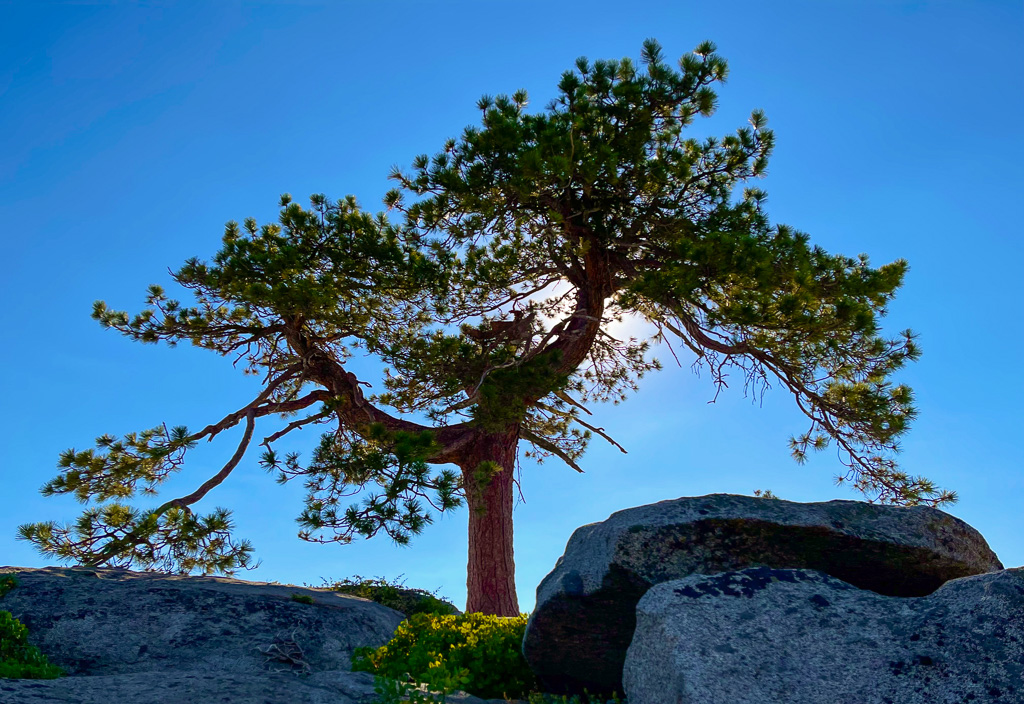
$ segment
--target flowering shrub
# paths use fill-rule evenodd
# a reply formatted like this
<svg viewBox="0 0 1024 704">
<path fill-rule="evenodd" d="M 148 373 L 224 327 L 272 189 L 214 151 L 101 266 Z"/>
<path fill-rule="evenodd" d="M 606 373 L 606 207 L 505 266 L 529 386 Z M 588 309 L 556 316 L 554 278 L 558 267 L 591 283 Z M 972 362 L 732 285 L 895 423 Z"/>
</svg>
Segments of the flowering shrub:
<svg viewBox="0 0 1024 704">
<path fill-rule="evenodd" d="M 413 681 L 425 684 L 432 690 L 447 692 L 463 690 L 482 698 L 519 698 L 536 689 L 537 683 L 520 650 L 527 619 L 526 613 L 516 617 L 501 617 L 472 613 L 461 616 L 447 615 L 415 614 L 400 624 L 391 640 L 379 649 L 356 648 L 353 658 L 353 671 L 366 671 L 397 681 Z"/>
</svg>

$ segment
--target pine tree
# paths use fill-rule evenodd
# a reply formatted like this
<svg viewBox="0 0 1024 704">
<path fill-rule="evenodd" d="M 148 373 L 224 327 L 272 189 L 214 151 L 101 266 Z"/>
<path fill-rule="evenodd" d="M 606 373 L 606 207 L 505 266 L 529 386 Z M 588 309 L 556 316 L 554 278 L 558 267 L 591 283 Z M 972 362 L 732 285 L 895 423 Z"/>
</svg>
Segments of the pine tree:
<svg viewBox="0 0 1024 704">
<path fill-rule="evenodd" d="M 118 438 L 101 436 L 95 449 L 61 454 L 60 473 L 42 492 L 111 502 L 83 513 L 74 529 L 41 522 L 18 528 L 42 553 L 92 566 L 105 564 L 230 573 L 249 564 L 251 544 L 231 542 L 228 510 L 197 517 L 190 508 L 231 473 L 252 444 L 257 418 L 292 417 L 263 439 L 260 464 L 284 483 L 302 475 L 308 488 L 300 538 L 323 543 L 385 533 L 401 545 L 432 521 L 421 500 L 441 513 L 469 503 L 468 612 L 517 615 L 511 523 L 519 443 L 537 460 L 555 456 L 576 470 L 592 433 L 615 442 L 586 418 L 593 402 L 624 400 L 643 375 L 661 367 L 648 353 L 651 341 L 675 341 L 687 347 L 721 391 L 729 370 L 739 370 L 755 393 L 776 382 L 789 391 L 810 422 L 807 431 L 789 441 L 796 460 L 835 443 L 846 470 L 838 476 L 875 501 L 907 505 L 952 503 L 956 495 L 900 471 L 893 459 L 915 413 L 910 388 L 892 383 L 891 375 L 919 354 L 910 330 L 892 339 L 881 336 L 879 322 L 908 268 L 902 260 L 873 269 L 866 258 L 831 255 L 788 226 L 768 223 L 763 190 L 738 186 L 764 173 L 774 140 L 761 111 L 733 135 L 699 141 L 682 136 L 696 116 L 711 116 L 728 66 L 708 41 L 670 67 L 656 42 L 648 40 L 638 68 L 631 60 L 578 62 L 560 78 L 558 97 L 543 111 L 528 113 L 526 92 L 479 100 L 483 123 L 392 175 L 399 186 L 384 197 L 391 216 L 364 213 L 352 197 L 336 202 L 318 194 L 307 210 L 283 196 L 279 224 L 229 223 L 212 263 L 190 260 L 172 277 L 195 297 L 187 306 L 150 287 L 146 309 L 133 317 L 96 302 L 93 318 L 137 341 L 187 342 L 245 362 L 247 372 L 263 378 L 259 396 L 199 432 L 162 426 Z M 181 466 L 190 447 L 242 423 L 244 435 L 228 465 L 194 492 L 141 513 L 121 502 L 139 490 L 146 495 Z M 273 443 L 308 424 L 329 426 L 305 465 L 298 454 L 277 455 Z M 380 394 L 366 396 L 347 362 L 355 351 L 372 354 L 387 366 Z M 654 325 L 652 340 L 617 339 L 608 324 L 635 315 Z M 338 502 L 369 485 L 383 490 L 343 510 Z"/>
</svg>

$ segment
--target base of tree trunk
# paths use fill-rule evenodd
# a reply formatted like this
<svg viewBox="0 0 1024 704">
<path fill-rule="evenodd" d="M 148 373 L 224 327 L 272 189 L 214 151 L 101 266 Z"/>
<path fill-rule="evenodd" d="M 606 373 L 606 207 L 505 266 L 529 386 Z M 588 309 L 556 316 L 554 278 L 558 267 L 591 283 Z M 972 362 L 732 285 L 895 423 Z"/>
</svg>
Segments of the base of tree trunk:
<svg viewBox="0 0 1024 704">
<path fill-rule="evenodd" d="M 486 435 L 476 443 L 466 462 L 460 463 L 469 511 L 469 550 L 467 572 L 467 602 L 465 611 L 502 616 L 520 616 L 516 591 L 513 546 L 513 501 L 515 460 L 518 440 L 518 430 L 514 429 L 503 433 Z M 495 462 L 501 469 L 483 486 L 476 475 L 476 470 L 483 461 Z"/>
</svg>

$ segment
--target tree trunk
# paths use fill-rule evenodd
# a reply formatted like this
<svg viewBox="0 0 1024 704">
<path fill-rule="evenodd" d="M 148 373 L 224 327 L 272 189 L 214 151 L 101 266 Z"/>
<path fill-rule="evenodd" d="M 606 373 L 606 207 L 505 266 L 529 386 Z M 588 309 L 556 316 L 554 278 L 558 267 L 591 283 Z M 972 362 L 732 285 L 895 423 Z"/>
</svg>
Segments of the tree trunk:
<svg viewBox="0 0 1024 704">
<path fill-rule="evenodd" d="M 489 615 L 518 616 L 520 612 L 516 592 L 513 547 L 513 479 L 518 440 L 518 427 L 501 433 L 482 435 L 460 461 L 469 512 L 469 548 L 467 572 L 467 596 L 466 613 L 477 612 Z M 493 476 L 483 490 L 474 472 L 483 461 L 492 461 L 502 469 Z"/>
</svg>

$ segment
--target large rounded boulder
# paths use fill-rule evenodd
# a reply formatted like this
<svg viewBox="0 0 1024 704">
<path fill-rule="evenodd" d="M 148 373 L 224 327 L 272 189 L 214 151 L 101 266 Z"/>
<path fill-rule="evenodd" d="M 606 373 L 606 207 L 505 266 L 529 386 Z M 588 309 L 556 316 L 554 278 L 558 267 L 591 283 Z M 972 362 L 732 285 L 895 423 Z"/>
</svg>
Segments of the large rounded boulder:
<svg viewBox="0 0 1024 704">
<path fill-rule="evenodd" d="M 624 688 L 630 704 L 698 703 L 761 704 L 768 702 L 887 704 L 928 704 L 962 702 L 1020 703 L 1024 696 L 1024 567 L 951 580 L 926 597 L 895 598 L 860 589 L 817 571 L 756 567 L 734 572 L 689 577 L 656 585 L 644 595 L 637 607 L 638 625 L 624 664 Z"/>
<path fill-rule="evenodd" d="M 583 526 L 573 533 L 561 558 L 537 588 L 536 606 L 528 622 L 523 644 L 524 655 L 545 691 L 569 694 L 623 692 L 622 675 L 627 650 L 634 635 L 637 603 L 652 586 L 696 574 L 713 574 L 757 567 L 817 570 L 856 587 L 887 596 L 920 597 L 931 593 L 949 580 L 1003 569 L 1001 564 L 978 531 L 957 518 L 931 507 L 900 507 L 841 500 L 807 503 L 714 493 L 703 497 L 684 497 L 616 512 L 603 522 Z"/>
</svg>

